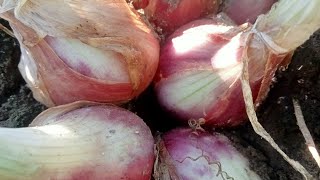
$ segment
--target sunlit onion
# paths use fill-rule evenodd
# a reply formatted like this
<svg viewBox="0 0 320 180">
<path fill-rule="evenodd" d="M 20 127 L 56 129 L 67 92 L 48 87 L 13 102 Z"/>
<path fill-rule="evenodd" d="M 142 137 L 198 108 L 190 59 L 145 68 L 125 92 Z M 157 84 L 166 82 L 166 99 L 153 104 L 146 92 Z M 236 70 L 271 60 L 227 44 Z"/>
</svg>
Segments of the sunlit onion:
<svg viewBox="0 0 320 180">
<path fill-rule="evenodd" d="M 255 26 L 248 25 L 236 26 L 227 22 L 220 18 L 196 20 L 180 28 L 168 38 L 161 50 L 160 61 L 158 72 L 155 79 L 155 87 L 160 104 L 169 112 L 174 116 L 186 122 L 191 119 L 197 119 L 204 118 L 207 126 L 235 126 L 245 121 L 246 117 L 245 104 L 243 99 L 240 78 L 242 70 L 242 62 L 243 58 L 248 58 L 249 66 L 249 77 L 254 100 L 257 107 L 263 101 L 268 93 L 274 77 L 275 73 L 280 66 L 285 66 L 290 62 L 292 53 L 295 49 L 308 39 L 320 26 L 320 20 L 319 11 L 316 10 L 316 6 L 319 1 L 311 1 L 309 3 L 302 1 L 297 2 L 281 1 L 266 16 L 261 16 Z M 296 9 L 296 16 L 292 15 L 287 6 L 291 6 Z M 308 9 L 307 14 L 302 15 L 304 9 Z"/>
<path fill-rule="evenodd" d="M 55 179 L 59 180 L 92 179 L 117 179 L 150 180 L 154 159 L 154 141 L 151 132 L 145 123 L 136 115 L 126 110 L 115 106 L 96 104 L 85 102 L 75 103 L 56 107 L 49 109 L 42 113 L 31 123 L 30 127 L 20 128 L 0 128 L 0 141 L 2 146 L 0 150 L 0 179 L 15 179 L 34 180 Z"/>
<path fill-rule="evenodd" d="M 22 55 L 19 67 L 22 74 L 32 90 L 36 99 L 48 106 L 58 105 L 81 100 L 87 100 L 99 102 L 111 102 L 116 103 L 125 102 L 139 95 L 150 83 L 155 73 L 158 64 L 159 44 L 153 31 L 149 28 L 135 11 L 129 7 L 125 0 L 110 1 L 55 1 L 34 0 L 23 2 L 18 1 L 13 10 L 1 14 L 1 16 L 9 21 L 21 46 Z M 5 3 L 1 8 L 5 9 Z"/>
</svg>

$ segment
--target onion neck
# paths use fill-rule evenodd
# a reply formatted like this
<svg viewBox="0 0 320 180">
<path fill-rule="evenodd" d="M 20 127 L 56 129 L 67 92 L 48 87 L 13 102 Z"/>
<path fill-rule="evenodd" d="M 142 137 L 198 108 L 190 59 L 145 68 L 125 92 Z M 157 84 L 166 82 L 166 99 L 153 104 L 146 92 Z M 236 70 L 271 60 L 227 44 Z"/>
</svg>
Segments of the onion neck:
<svg viewBox="0 0 320 180">
<path fill-rule="evenodd" d="M 274 5 L 267 15 L 260 15 L 255 25 L 257 30 L 267 35 L 279 46 L 284 49 L 288 52 L 294 50 L 305 42 L 315 31 L 319 29 L 320 25 L 320 13 L 319 9 L 320 5 L 320 0 L 281 0 Z"/>
</svg>

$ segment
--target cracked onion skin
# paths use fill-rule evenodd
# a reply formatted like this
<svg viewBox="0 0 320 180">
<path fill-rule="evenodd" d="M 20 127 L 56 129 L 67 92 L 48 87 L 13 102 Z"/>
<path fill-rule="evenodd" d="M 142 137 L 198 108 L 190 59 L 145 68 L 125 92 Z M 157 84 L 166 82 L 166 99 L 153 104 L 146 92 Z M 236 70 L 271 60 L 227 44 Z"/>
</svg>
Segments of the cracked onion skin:
<svg viewBox="0 0 320 180">
<path fill-rule="evenodd" d="M 168 179 L 187 180 L 193 180 L 197 179 L 206 180 L 220 180 L 224 179 L 245 180 L 259 180 L 260 178 L 257 174 L 250 169 L 248 159 L 238 152 L 228 138 L 222 134 L 205 132 L 200 130 L 198 131 L 188 128 L 176 128 L 164 134 L 158 144 L 159 158 L 159 163 L 155 172 L 156 180 Z"/>
<path fill-rule="evenodd" d="M 0 140 L 2 144 L 0 151 L 0 179 L 13 179 L 36 180 L 52 179 L 61 180 L 116 180 L 120 179 L 141 180 L 150 180 L 154 161 L 154 140 L 150 130 L 143 120 L 129 111 L 119 107 L 88 102 L 78 102 L 51 108 L 41 113 L 28 127 L 22 128 L 0 128 Z"/>
<path fill-rule="evenodd" d="M 31 89 L 36 99 L 49 107 L 64 104 L 81 100 L 85 100 L 97 102 L 118 103 L 126 102 L 138 96 L 151 82 L 157 69 L 159 57 L 159 42 L 153 30 L 149 28 L 137 12 L 128 5 L 125 0 L 71 1 L 57 1 L 53 3 L 46 0 L 33 0 L 31 1 L 12 1 L 14 9 L 3 13 L 0 16 L 9 21 L 21 46 L 22 55 L 19 67 L 21 73 Z M 0 11 L 7 8 L 0 5 Z"/>
<path fill-rule="evenodd" d="M 244 47 L 243 40 L 244 35 L 251 26 L 235 26 L 226 21 L 222 18 L 208 18 L 194 21 L 180 28 L 168 38 L 161 50 L 160 61 L 158 71 L 155 78 L 155 90 L 160 104 L 166 110 L 178 119 L 187 124 L 188 120 L 205 118 L 205 126 L 216 127 L 229 127 L 236 126 L 246 121 L 246 116 L 245 106 L 242 94 L 240 77 L 242 66 L 241 59 Z M 276 67 L 284 60 L 286 55 L 274 55 L 261 41 L 258 36 L 254 36 L 248 48 L 250 83 L 256 105 L 260 103 L 266 95 L 269 89 Z"/>
</svg>

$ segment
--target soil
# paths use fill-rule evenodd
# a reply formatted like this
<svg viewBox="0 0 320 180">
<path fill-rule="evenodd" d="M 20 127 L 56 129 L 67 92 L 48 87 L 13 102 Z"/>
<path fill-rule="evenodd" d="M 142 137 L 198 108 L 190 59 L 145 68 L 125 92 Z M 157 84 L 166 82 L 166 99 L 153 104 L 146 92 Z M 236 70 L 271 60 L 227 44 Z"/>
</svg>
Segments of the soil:
<svg viewBox="0 0 320 180">
<path fill-rule="evenodd" d="M 320 171 L 308 150 L 304 140 L 296 123 L 292 102 L 292 98 L 298 99 L 302 109 L 306 123 L 312 135 L 319 150 L 320 140 L 320 96 L 319 98 L 320 90 L 320 32 L 316 32 L 306 43 L 296 50 L 291 63 L 286 71 L 280 71 L 277 73 L 276 80 L 270 92 L 268 97 L 258 111 L 258 116 L 261 123 L 283 150 L 292 158 L 300 162 L 316 179 L 320 179 Z M 0 126 L 5 127 L 22 127 L 26 126 L 42 111 L 46 108 L 33 99 L 31 92 L 23 80 L 17 68 L 20 54 L 18 43 L 15 39 L 0 31 Z M 300 180 L 304 178 L 297 172 L 265 141 L 254 132 L 249 122 L 239 127 L 232 129 L 215 130 L 228 136 L 240 152 L 242 152 L 250 161 L 252 169 L 258 173 L 263 180 Z M 155 134 L 158 131 L 163 132 L 178 125 L 174 123 L 172 119 L 165 114 L 158 105 L 153 94 L 151 87 L 138 98 L 125 106 L 136 113 L 145 120 Z M 6 23 L 2 20 L 0 20 L 1 25 Z"/>
</svg>

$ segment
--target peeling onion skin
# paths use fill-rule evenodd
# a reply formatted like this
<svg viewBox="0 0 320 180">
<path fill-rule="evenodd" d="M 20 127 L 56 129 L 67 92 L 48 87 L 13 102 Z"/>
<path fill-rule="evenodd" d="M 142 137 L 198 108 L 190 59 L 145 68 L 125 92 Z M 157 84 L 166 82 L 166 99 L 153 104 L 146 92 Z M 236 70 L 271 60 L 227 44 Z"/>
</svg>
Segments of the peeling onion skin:
<svg viewBox="0 0 320 180">
<path fill-rule="evenodd" d="M 188 120 L 205 118 L 205 126 L 214 127 L 227 127 L 236 126 L 246 121 L 246 115 L 244 102 L 241 88 L 240 75 L 242 66 L 241 59 L 244 45 L 243 38 L 250 26 L 241 26 L 237 27 L 230 24 L 225 24 L 223 19 L 214 18 L 216 19 L 203 19 L 194 21 L 180 28 L 169 37 L 167 41 L 161 49 L 160 62 L 157 74 L 155 78 L 155 88 L 160 104 L 171 114 L 187 124 Z M 279 56 L 273 55 L 257 36 L 254 35 L 248 50 L 250 82 L 254 99 L 258 105 L 265 97 L 269 89 L 275 71 L 280 62 L 283 62 L 284 56 Z M 265 70 L 268 64 L 268 68 L 265 72 Z"/>
<path fill-rule="evenodd" d="M 127 4 L 125 0 L 89 1 L 80 0 L 74 1 L 57 1 L 53 4 L 46 0 L 32 0 L 24 2 L 18 1 L 14 10 L 14 16 L 11 10 L 0 15 L 10 22 L 24 52 L 22 59 L 26 62 L 21 62 L 20 70 L 24 77 L 30 77 L 26 80 L 33 91 L 35 98 L 49 107 L 81 100 L 112 103 L 121 103 L 126 102 L 136 97 L 145 90 L 152 80 L 157 69 L 159 57 L 159 42 L 153 30 L 146 25 L 138 13 Z M 27 75 L 28 71 L 36 72 Z M 31 63 L 37 65 L 28 67 Z"/>
<path fill-rule="evenodd" d="M 0 161 L 0 179 L 17 179 L 36 180 L 51 179 L 64 180 L 87 179 L 116 180 L 120 179 L 141 180 L 150 180 L 154 161 L 154 140 L 150 130 L 143 120 L 134 114 L 122 108 L 111 105 L 98 104 L 87 102 L 77 102 L 70 104 L 64 105 L 51 108 L 43 112 L 26 128 L 0 128 L 0 140 L 7 144 L 1 148 Z"/>
<path fill-rule="evenodd" d="M 235 23 L 239 25 L 248 22 L 252 24 L 254 24 L 255 21 L 259 15 L 267 13 L 271 8 L 274 3 L 278 1 L 276 0 L 226 0 L 225 2 L 224 0 L 224 5 L 223 12 L 225 12 Z"/>
<path fill-rule="evenodd" d="M 156 27 L 159 27 L 162 31 L 162 33 L 168 35 L 181 26 L 191 21 L 199 18 L 209 14 L 213 14 L 217 12 L 220 4 L 220 0 L 149 0 L 148 5 L 144 9 L 145 14 L 148 18 L 150 22 L 154 23 Z M 143 1 L 140 1 L 143 8 Z"/>
<path fill-rule="evenodd" d="M 183 128 L 172 130 L 164 134 L 158 145 L 159 155 L 159 164 L 155 174 L 161 176 L 157 179 L 167 179 L 190 180 L 198 179 L 205 180 L 218 180 L 225 179 L 246 180 L 260 180 L 259 176 L 249 168 L 248 160 L 234 148 L 232 144 L 227 137 L 217 133 L 211 134 L 207 132 L 199 131 L 195 131 L 191 129 Z"/>
</svg>

